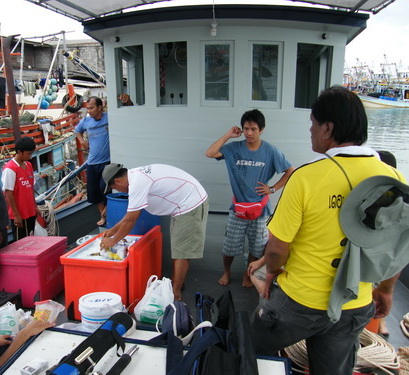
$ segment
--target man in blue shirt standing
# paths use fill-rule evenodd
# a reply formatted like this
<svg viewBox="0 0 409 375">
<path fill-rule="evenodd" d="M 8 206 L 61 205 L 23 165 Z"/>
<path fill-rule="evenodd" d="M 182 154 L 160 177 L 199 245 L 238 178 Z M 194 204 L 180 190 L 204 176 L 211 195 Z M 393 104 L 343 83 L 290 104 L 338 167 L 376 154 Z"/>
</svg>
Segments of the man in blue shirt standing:
<svg viewBox="0 0 409 375">
<path fill-rule="evenodd" d="M 85 150 L 89 149 L 89 153 L 87 161 L 87 201 L 93 204 L 97 204 L 98 209 L 101 217 L 97 224 L 101 226 L 105 225 L 106 220 L 105 216 L 106 202 L 105 197 L 103 193 L 105 189 L 105 184 L 102 178 L 102 172 L 105 166 L 110 163 L 109 133 L 108 130 L 108 117 L 107 113 L 103 112 L 103 103 L 100 97 L 91 96 L 87 103 L 88 116 L 81 120 L 75 129 L 76 135 L 81 145 Z M 82 135 L 87 132 L 88 142 Z"/>
<path fill-rule="evenodd" d="M 235 125 L 225 134 L 210 146 L 206 153 L 207 157 L 219 160 L 225 160 L 234 197 L 237 202 L 265 202 L 264 197 L 270 195 L 285 185 L 294 168 L 278 148 L 261 139 L 261 135 L 265 127 L 265 117 L 259 110 L 255 109 L 244 113 L 241 119 L 241 129 Z M 268 231 L 266 225 L 267 218 L 272 214 L 271 202 L 268 200 L 259 217 L 253 220 L 244 219 L 236 216 L 233 204 L 230 209 L 222 253 L 223 257 L 224 273 L 218 281 L 220 285 L 227 285 L 230 280 L 230 268 L 235 256 L 244 254 L 244 242 L 247 235 L 249 247 L 248 263 L 257 260 L 263 255 L 265 245 L 268 239 Z M 275 173 L 285 173 L 271 188 L 268 183 Z M 246 270 L 243 277 L 242 286 L 247 287 L 253 286 Z M 243 133 L 245 140 L 226 143 L 230 139 L 240 137 Z"/>
</svg>

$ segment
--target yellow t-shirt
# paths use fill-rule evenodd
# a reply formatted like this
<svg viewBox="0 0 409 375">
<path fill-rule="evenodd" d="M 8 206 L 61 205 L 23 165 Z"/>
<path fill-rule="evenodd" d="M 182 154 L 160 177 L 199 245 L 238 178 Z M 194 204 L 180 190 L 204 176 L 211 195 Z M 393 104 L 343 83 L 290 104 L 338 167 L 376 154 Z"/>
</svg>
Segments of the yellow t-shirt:
<svg viewBox="0 0 409 375">
<path fill-rule="evenodd" d="M 308 307 L 321 310 L 326 310 L 338 263 L 344 251 L 344 241 L 345 236 L 340 226 L 339 217 L 340 208 L 344 200 L 351 190 L 347 179 L 339 166 L 329 159 L 324 159 L 302 166 L 295 171 L 287 182 L 272 219 L 268 226 L 269 231 L 280 240 L 290 244 L 290 250 L 289 257 L 284 267 L 286 271 L 278 276 L 278 283 L 286 294 L 297 302 Z M 353 187 L 366 178 L 376 175 L 384 175 L 396 178 L 398 173 L 401 181 L 406 181 L 400 173 L 373 156 L 343 156 L 339 155 L 334 157 L 345 170 Z M 360 283 L 358 298 L 345 304 L 342 309 L 350 309 L 364 306 L 372 302 L 372 283 Z"/>
</svg>

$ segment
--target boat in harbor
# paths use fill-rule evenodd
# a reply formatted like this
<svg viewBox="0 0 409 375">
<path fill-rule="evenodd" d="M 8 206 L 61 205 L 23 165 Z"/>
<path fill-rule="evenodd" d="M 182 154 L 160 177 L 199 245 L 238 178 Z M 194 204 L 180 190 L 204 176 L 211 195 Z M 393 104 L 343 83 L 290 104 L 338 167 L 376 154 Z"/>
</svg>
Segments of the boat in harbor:
<svg viewBox="0 0 409 375">
<path fill-rule="evenodd" d="M 385 54 L 384 56 L 385 62 L 380 64 L 381 68 L 381 72 L 377 73 L 369 65 L 362 63 L 357 58 L 357 64 L 352 67 L 345 66 L 344 71 L 343 85 L 349 89 L 357 93 L 366 108 L 409 108 L 409 73 L 406 71 L 400 71 L 395 63 L 389 63 Z M 393 71 L 390 67 L 394 67 Z"/>
<path fill-rule="evenodd" d="M 3 104 L 4 108 L 0 109 L 0 176 L 2 166 L 15 155 L 15 141 L 17 137 L 24 136 L 33 138 L 36 144 L 36 149 L 33 154 L 31 162 L 34 170 L 36 199 L 44 215 L 49 218 L 52 224 L 48 229 L 50 235 L 66 234 L 65 225 L 58 226 L 58 221 L 72 213 L 77 213 L 89 205 L 86 201 L 85 185 L 86 181 L 84 169 L 86 156 L 82 150 L 78 147 L 74 130 L 82 117 L 86 114 L 85 101 L 90 95 L 102 96 L 105 85 L 103 81 L 96 83 L 78 80 L 67 80 L 63 87 L 58 87 L 54 78 L 50 79 L 51 65 L 47 77 L 43 79 L 43 87 L 36 88 L 34 82 L 30 82 L 32 95 L 24 95 L 20 92 L 12 91 L 16 88 L 7 83 L 13 82 L 14 86 L 21 84 L 15 80 L 10 57 L 14 54 L 10 52 L 9 56 L 3 56 L 6 79 L 2 82 L 7 84 L 8 92 L 4 97 Z M 69 59 L 73 59 L 85 69 L 99 76 L 72 54 L 64 51 Z M 4 51 L 9 50 L 14 38 L 4 38 L 2 42 Z M 21 45 L 18 55 L 24 56 L 24 41 L 19 40 L 14 46 Z M 54 52 L 55 57 L 62 52 L 57 45 Z M 29 85 L 25 84 L 26 90 Z M 93 228 L 87 227 L 88 231 Z"/>
<path fill-rule="evenodd" d="M 386 89 L 379 93 L 372 93 L 365 95 L 358 95 L 366 108 L 409 108 L 409 84 L 395 84 L 391 89 Z"/>
</svg>

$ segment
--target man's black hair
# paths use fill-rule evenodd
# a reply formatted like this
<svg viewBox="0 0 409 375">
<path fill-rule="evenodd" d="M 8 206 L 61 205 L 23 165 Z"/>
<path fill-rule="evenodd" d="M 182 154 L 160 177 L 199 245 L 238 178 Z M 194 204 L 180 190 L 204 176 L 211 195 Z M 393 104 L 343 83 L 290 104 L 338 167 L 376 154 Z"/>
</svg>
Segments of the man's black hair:
<svg viewBox="0 0 409 375">
<path fill-rule="evenodd" d="M 242 115 L 241 121 L 241 125 L 242 129 L 243 127 L 246 122 L 253 122 L 257 124 L 259 128 L 260 131 L 264 129 L 265 127 L 265 118 L 262 112 L 257 109 L 253 109 L 246 112 Z"/>
<path fill-rule="evenodd" d="M 107 185 L 110 186 L 114 184 L 114 180 L 117 178 L 120 178 L 126 175 L 128 171 L 128 169 L 123 167 L 109 180 Z"/>
<path fill-rule="evenodd" d="M 19 151 L 23 152 L 26 151 L 33 151 L 36 149 L 36 145 L 33 139 L 29 137 L 22 137 L 16 141 L 15 145 L 15 149 L 16 153 Z"/>
<path fill-rule="evenodd" d="M 333 86 L 321 92 L 319 96 L 312 105 L 312 114 L 319 124 L 330 122 L 334 124 L 332 136 L 335 141 L 339 144 L 351 142 L 355 145 L 361 145 L 367 141 L 367 116 L 363 104 L 356 94 L 341 86 Z"/>
<path fill-rule="evenodd" d="M 94 100 L 96 105 L 99 106 L 103 106 L 103 104 L 102 99 L 96 96 L 93 96 L 89 97 L 89 98 L 87 102 L 89 103 L 92 99 Z"/>
</svg>

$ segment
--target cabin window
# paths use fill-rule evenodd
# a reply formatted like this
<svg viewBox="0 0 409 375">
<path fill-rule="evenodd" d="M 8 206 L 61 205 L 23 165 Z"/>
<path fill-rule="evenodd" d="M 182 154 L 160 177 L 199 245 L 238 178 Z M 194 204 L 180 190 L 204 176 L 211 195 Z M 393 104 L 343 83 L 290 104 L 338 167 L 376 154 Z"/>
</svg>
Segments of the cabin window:
<svg viewBox="0 0 409 375">
<path fill-rule="evenodd" d="M 204 85 L 202 85 L 202 104 L 207 105 L 232 105 L 232 86 L 231 82 L 232 72 L 232 65 L 231 61 L 233 54 L 233 43 L 229 42 L 221 43 L 220 42 L 212 43 L 207 42 L 203 44 L 203 67 L 202 74 L 204 78 Z"/>
<path fill-rule="evenodd" d="M 295 107 L 302 108 L 310 108 L 315 99 L 323 89 L 330 87 L 331 77 L 331 72 L 333 53 L 333 46 L 311 44 L 299 43 L 297 49 L 296 87 L 295 92 Z"/>
<path fill-rule="evenodd" d="M 117 98 L 122 94 L 128 94 L 131 100 L 134 105 L 141 105 L 145 104 L 145 89 L 144 76 L 143 53 L 143 48 L 140 44 L 135 46 L 129 46 L 117 48 L 115 50 L 116 57 L 117 87 Z M 117 99 L 117 107 L 127 106 L 130 104 L 124 104 L 121 100 Z"/>
<path fill-rule="evenodd" d="M 251 100 L 257 102 L 258 106 L 264 102 L 270 106 L 275 103 L 279 105 L 278 100 L 281 89 L 279 77 L 281 76 L 281 66 L 280 62 L 281 58 L 281 48 L 279 44 L 263 44 L 255 42 L 252 45 L 252 58 L 251 89 Z"/>
<path fill-rule="evenodd" d="M 48 153 L 41 154 L 39 155 L 40 165 L 40 170 L 46 169 L 48 167 L 53 165 L 53 157 L 52 152 L 48 152 Z"/>
<path fill-rule="evenodd" d="M 166 105 L 175 106 L 187 106 L 187 43 L 182 41 L 178 42 L 157 43 L 156 47 L 157 55 L 157 81 L 158 105 L 162 106 Z"/>
</svg>

